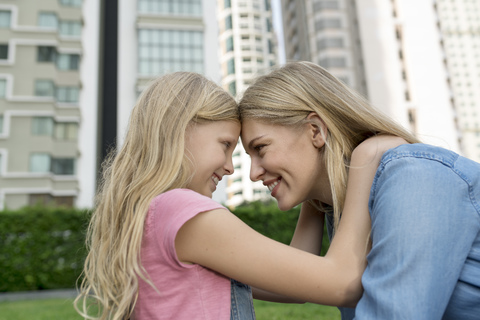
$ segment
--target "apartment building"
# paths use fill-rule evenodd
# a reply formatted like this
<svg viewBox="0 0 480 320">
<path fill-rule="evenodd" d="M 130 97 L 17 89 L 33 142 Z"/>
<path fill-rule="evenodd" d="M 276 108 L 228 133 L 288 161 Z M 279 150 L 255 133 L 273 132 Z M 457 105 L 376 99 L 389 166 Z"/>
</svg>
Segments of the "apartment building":
<svg viewBox="0 0 480 320">
<path fill-rule="evenodd" d="M 455 106 L 459 129 L 462 137 L 462 150 L 465 156 L 480 163 L 480 2 L 473 0 L 438 0 L 432 2 L 437 18 L 437 26 L 440 31 L 440 39 L 448 72 L 448 79 L 452 94 L 452 102 Z"/>
<path fill-rule="evenodd" d="M 451 84 L 451 75 L 445 54 L 443 37 L 438 19 L 437 9 L 441 8 L 434 1 L 396 0 L 309 0 L 302 1 L 282 0 L 283 24 L 287 60 L 309 60 L 322 66 L 348 85 L 366 96 L 373 105 L 384 112 L 415 133 L 426 142 L 442 146 L 458 152 L 463 152 L 463 136 L 458 121 L 458 114 Z M 466 0 L 447 1 L 455 4 Z"/>
<path fill-rule="evenodd" d="M 272 10 L 270 0 L 219 0 L 217 4 L 217 16 L 219 28 L 219 55 L 223 87 L 238 99 L 256 77 L 269 71 L 277 64 L 278 59 L 276 47 L 277 43 L 272 22 Z M 244 151 L 240 143 L 234 151 L 233 160 L 235 170 L 232 176 L 228 176 L 226 205 L 233 207 L 247 201 L 252 201 L 269 198 L 268 189 L 259 182 L 252 183 L 249 177 L 250 165 L 250 158 Z"/>
<path fill-rule="evenodd" d="M 0 3 L 0 208 L 16 208 L 37 203 L 92 208 L 99 165 L 109 146 L 122 144 L 130 113 L 139 94 L 152 78 L 174 71 L 196 71 L 220 84 L 220 66 L 218 56 L 218 26 L 215 18 L 216 0 L 105 0 L 5 0 Z M 113 145 L 105 144 L 105 136 L 113 137 Z M 220 193 L 214 196 L 224 202 L 224 196 Z"/>
<path fill-rule="evenodd" d="M 80 185 L 78 157 L 79 129 L 82 117 L 80 105 L 81 80 L 80 67 L 82 52 L 82 13 L 81 2 L 77 0 L 12 1 L 6 0 L 0 4 L 0 208 L 15 208 L 26 205 L 53 203 L 52 204 L 73 206 L 79 193 Z"/>
</svg>

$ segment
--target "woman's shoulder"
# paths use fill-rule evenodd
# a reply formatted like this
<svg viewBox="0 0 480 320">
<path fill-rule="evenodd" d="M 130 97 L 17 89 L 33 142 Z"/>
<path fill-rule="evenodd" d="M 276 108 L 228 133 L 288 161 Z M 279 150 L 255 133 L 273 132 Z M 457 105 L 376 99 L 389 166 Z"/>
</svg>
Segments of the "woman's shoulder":
<svg viewBox="0 0 480 320">
<path fill-rule="evenodd" d="M 446 149 L 442 147 L 432 145 L 420 143 L 413 144 L 408 144 L 402 145 L 387 151 L 384 155 L 382 159 L 384 163 L 395 160 L 405 158 L 415 158 L 419 159 L 432 160 L 440 162 L 448 166 L 453 166 L 455 162 L 460 155 L 453 151 Z"/>
<path fill-rule="evenodd" d="M 367 139 L 362 142 L 353 150 L 351 160 L 351 165 L 360 167 L 369 164 L 373 162 L 378 164 L 383 155 L 389 150 L 396 148 L 403 145 L 408 144 L 408 142 L 402 138 L 396 136 L 386 135 L 379 135 Z"/>
</svg>

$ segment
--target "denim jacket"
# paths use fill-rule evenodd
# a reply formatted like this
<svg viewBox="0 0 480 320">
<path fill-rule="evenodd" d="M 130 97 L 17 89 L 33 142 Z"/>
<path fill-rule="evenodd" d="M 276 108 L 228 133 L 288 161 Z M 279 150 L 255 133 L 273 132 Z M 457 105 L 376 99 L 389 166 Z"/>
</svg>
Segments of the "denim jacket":
<svg viewBox="0 0 480 320">
<path fill-rule="evenodd" d="M 371 188 L 369 205 L 372 227 L 372 249 L 367 257 L 368 264 L 362 278 L 364 293 L 355 310 L 342 308 L 342 319 L 459 319 L 466 320 L 480 319 L 480 164 L 445 149 L 423 144 L 401 145 L 386 152 L 382 158 Z"/>
</svg>

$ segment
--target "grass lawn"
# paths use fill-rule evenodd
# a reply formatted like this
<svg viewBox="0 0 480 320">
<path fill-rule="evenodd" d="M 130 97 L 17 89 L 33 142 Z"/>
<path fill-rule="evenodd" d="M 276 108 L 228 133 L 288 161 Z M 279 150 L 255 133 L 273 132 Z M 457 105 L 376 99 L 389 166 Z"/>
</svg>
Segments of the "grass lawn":
<svg viewBox="0 0 480 320">
<path fill-rule="evenodd" d="M 8 302 L 0 302 L 0 320 L 78 320 L 83 319 L 74 311 L 72 303 L 73 299 L 51 299 L 47 300 L 31 300 Z M 293 304 L 280 304 L 254 300 L 254 303 L 256 312 L 257 320 L 299 320 L 303 319 L 328 320 L 335 320 L 340 319 L 340 314 L 337 308 L 323 306 L 312 304 L 297 305 Z"/>
<path fill-rule="evenodd" d="M 257 320 L 334 320 L 339 320 L 341 319 L 339 310 L 335 307 L 325 306 L 307 303 L 302 305 L 294 304 L 286 304 L 274 303 L 256 300 L 254 300 L 254 304 Z"/>
</svg>

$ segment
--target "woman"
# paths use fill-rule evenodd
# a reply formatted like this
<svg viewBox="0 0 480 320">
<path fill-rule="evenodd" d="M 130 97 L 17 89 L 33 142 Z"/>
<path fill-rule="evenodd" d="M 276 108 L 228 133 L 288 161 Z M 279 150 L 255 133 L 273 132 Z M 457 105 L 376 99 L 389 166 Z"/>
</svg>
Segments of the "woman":
<svg viewBox="0 0 480 320">
<path fill-rule="evenodd" d="M 371 221 L 371 250 L 367 257 L 367 267 L 362 277 L 363 295 L 355 309 L 343 309 L 341 319 L 477 319 L 480 312 L 480 165 L 445 149 L 423 144 L 399 125 L 370 106 L 361 96 L 350 89 L 322 68 L 310 62 L 291 63 L 259 79 L 247 89 L 240 103 L 242 126 L 242 142 L 252 161 L 251 176 L 252 181 L 261 180 L 271 191 L 281 209 L 286 210 L 301 203 L 308 202 L 318 207 L 319 211 L 326 214 L 330 236 L 338 228 L 340 217 L 347 208 L 345 194 L 367 192 L 360 189 L 352 190 L 347 187 L 349 172 L 364 170 L 350 160 L 361 144 L 363 154 L 371 156 L 382 151 L 382 140 L 392 136 L 404 139 L 406 143 L 384 153 L 371 186 L 368 205 Z M 303 151 L 302 144 L 313 137 L 317 139 L 318 153 Z M 307 123 L 311 125 L 311 136 L 300 134 L 297 128 Z"/>
</svg>

